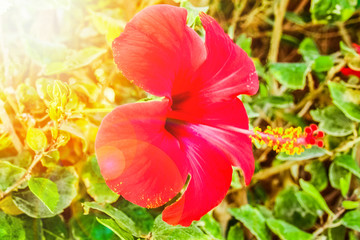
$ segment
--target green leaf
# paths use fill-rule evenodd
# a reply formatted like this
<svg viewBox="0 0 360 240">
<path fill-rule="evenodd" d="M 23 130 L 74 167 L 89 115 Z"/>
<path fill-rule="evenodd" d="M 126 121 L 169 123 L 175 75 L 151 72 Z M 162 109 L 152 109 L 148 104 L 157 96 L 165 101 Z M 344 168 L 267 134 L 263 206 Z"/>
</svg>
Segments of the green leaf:
<svg viewBox="0 0 360 240">
<path fill-rule="evenodd" d="M 28 128 L 26 137 L 26 141 L 30 148 L 35 151 L 41 151 L 45 149 L 47 145 L 47 140 L 46 136 L 42 130 L 30 127 L 31 128 Z"/>
<path fill-rule="evenodd" d="M 320 122 L 319 127 L 319 129 L 323 131 L 327 134 L 340 137 L 341 136 L 346 136 L 352 133 L 353 129 L 353 123 L 350 119 L 346 117 L 342 111 L 335 106 L 333 105 L 332 105 L 322 109 L 311 110 L 310 113 L 314 120 Z"/>
<path fill-rule="evenodd" d="M 203 231 L 213 238 L 214 239 L 225 239 L 222 237 L 220 224 L 213 218 L 211 212 L 209 212 L 203 216 L 199 222 L 203 227 L 202 226 Z"/>
<path fill-rule="evenodd" d="M 334 66 L 334 62 L 333 57 L 323 55 L 325 56 L 321 56 L 317 57 L 312 65 L 312 69 L 315 71 L 320 72 L 325 72 L 329 70 Z"/>
<path fill-rule="evenodd" d="M 268 226 L 271 230 L 273 232 L 283 240 L 310 240 L 312 239 L 312 235 L 303 231 L 292 225 L 284 221 L 275 219 L 267 219 L 266 222 Z"/>
<path fill-rule="evenodd" d="M 194 225 L 190 225 L 189 227 L 183 227 L 179 225 L 177 226 L 172 226 L 164 222 L 161 215 L 159 215 L 155 220 L 153 229 L 152 234 L 154 240 L 179 240 L 177 239 L 186 240 L 207 240 L 211 239 L 211 238 L 203 233 L 199 228 Z"/>
<path fill-rule="evenodd" d="M 16 183 L 17 181 L 23 177 L 26 172 L 26 170 L 25 169 L 14 165 L 6 161 L 0 161 L 0 173 L 1 171 L 0 178 L 0 191 L 4 191 L 9 187 Z M 28 185 L 25 183 L 20 186 L 20 188 L 24 188 Z"/>
<path fill-rule="evenodd" d="M 294 100 L 292 95 L 283 94 L 282 96 L 270 96 L 264 97 L 257 101 L 260 103 L 267 103 L 273 106 L 273 107 L 282 108 L 287 108 L 293 105 L 294 104 Z"/>
<path fill-rule="evenodd" d="M 351 182 L 346 180 L 345 178 L 340 178 L 340 189 L 342 196 L 346 197 L 347 194 L 350 188 L 350 184 Z"/>
<path fill-rule="evenodd" d="M 343 226 L 338 226 L 340 227 L 331 228 L 330 227 L 327 231 L 328 240 L 344 240 L 345 238 L 346 228 Z"/>
<path fill-rule="evenodd" d="M 351 178 L 351 172 L 344 168 L 336 164 L 336 162 L 334 162 L 330 165 L 329 170 L 329 177 L 330 183 L 333 188 L 339 189 L 341 188 L 340 183 L 340 179 L 343 179 L 350 184 Z"/>
<path fill-rule="evenodd" d="M 341 220 L 343 226 L 344 225 L 346 227 L 354 230 L 360 232 L 360 211 L 358 210 L 352 210 L 354 211 L 347 212 Z"/>
<path fill-rule="evenodd" d="M 328 85 L 334 104 L 349 118 L 355 121 L 360 122 L 360 91 L 358 90 L 349 89 L 344 85 L 343 84 L 334 82 L 330 82 Z"/>
<path fill-rule="evenodd" d="M 119 226 L 113 219 L 108 219 L 100 218 L 96 217 L 97 221 L 106 227 L 112 230 L 120 239 L 125 240 L 132 240 L 134 239 L 132 235 L 128 232 L 121 228 Z"/>
<path fill-rule="evenodd" d="M 310 10 L 313 22 L 325 23 L 332 23 L 340 21 L 344 22 L 350 18 L 355 11 L 356 2 L 352 0 L 312 0 Z"/>
<path fill-rule="evenodd" d="M 325 189 L 327 187 L 328 183 L 327 173 L 325 168 L 322 162 L 318 161 L 312 161 L 311 163 L 306 165 L 305 167 L 305 171 L 309 172 L 311 174 L 311 178 L 309 182 L 319 191 L 321 191 Z"/>
<path fill-rule="evenodd" d="M 81 177 L 86 187 L 88 193 L 96 202 L 103 203 L 112 203 L 116 201 L 119 197 L 119 195 L 115 193 L 106 185 L 105 181 L 100 172 L 100 169 L 97 160 L 95 156 L 90 156 L 84 165 L 81 173 Z"/>
<path fill-rule="evenodd" d="M 278 219 L 284 220 L 285 221 L 302 229 L 306 229 L 310 228 L 315 224 L 317 217 L 316 211 L 307 211 L 298 200 L 297 195 L 295 195 L 299 193 L 297 187 L 288 187 L 280 192 L 277 196 L 275 200 L 274 211 L 274 216 Z"/>
<path fill-rule="evenodd" d="M 26 240 L 40 240 L 45 239 L 45 238 L 42 220 L 38 218 L 31 218 L 24 214 L 17 216 L 18 219 L 21 219 L 26 236 Z M 48 240 L 47 237 L 46 240 Z M 61 239 L 56 239 L 59 240 Z"/>
<path fill-rule="evenodd" d="M 106 227 L 104 225 L 97 221 L 96 217 L 93 215 L 79 215 L 81 216 L 76 216 L 71 219 L 70 222 L 71 233 L 72 237 L 71 239 L 78 240 L 112 240 L 119 239 L 113 231 Z"/>
<path fill-rule="evenodd" d="M 64 222 L 58 214 L 57 216 L 50 218 L 46 218 L 42 219 L 43 224 L 44 234 L 46 240 L 64 240 L 69 239 L 69 233 L 67 227 Z"/>
<path fill-rule="evenodd" d="M 315 41 L 311 38 L 305 38 L 300 44 L 298 51 L 303 57 L 305 61 L 311 61 L 316 59 L 316 58 L 320 56 L 320 53 L 316 45 Z"/>
<path fill-rule="evenodd" d="M 335 160 L 334 160 L 336 164 L 348 170 L 352 173 L 359 178 L 360 178 L 360 168 L 358 164 L 357 164 L 352 156 L 348 155 L 343 155 L 336 157 Z"/>
<path fill-rule="evenodd" d="M 340 45 L 339 43 L 341 52 L 344 55 L 348 55 L 357 56 L 359 55 L 354 48 L 350 47 L 347 46 L 344 42 L 340 41 Z"/>
<path fill-rule="evenodd" d="M 314 199 L 325 212 L 332 216 L 333 214 L 333 212 L 328 207 L 326 202 L 317 189 L 311 184 L 307 182 L 302 179 L 301 178 L 299 182 L 300 184 L 300 185 L 304 191 L 305 192 L 312 196 Z"/>
<path fill-rule="evenodd" d="M 240 34 L 236 40 L 236 44 L 245 51 L 248 55 L 249 56 L 251 56 L 252 49 L 251 51 L 252 38 L 245 36 L 247 35 L 243 33 L 241 34 Z"/>
<path fill-rule="evenodd" d="M 127 201 L 123 200 L 125 201 L 120 201 L 120 203 L 116 206 L 117 208 L 122 210 L 125 214 L 135 222 L 135 225 L 141 235 L 147 235 L 152 230 L 154 222 L 154 217 L 149 213 L 147 209 L 131 203 Z"/>
<path fill-rule="evenodd" d="M 303 25 L 306 24 L 306 23 L 302 17 L 297 14 L 293 12 L 286 12 L 285 14 L 285 18 L 289 21 L 299 25 Z"/>
<path fill-rule="evenodd" d="M 0 239 L 5 240 L 15 240 L 13 239 L 20 240 L 25 240 L 26 238 L 25 231 L 22 224 L 22 221 L 19 219 L 6 214 L 0 211 Z"/>
<path fill-rule="evenodd" d="M 282 152 L 283 153 L 278 154 L 276 158 L 280 160 L 289 160 L 294 161 L 310 159 L 314 158 L 318 158 L 325 155 L 327 152 L 325 149 L 317 147 L 318 146 L 312 146 L 312 147 L 308 149 L 304 149 L 304 153 L 303 151 L 299 156 L 298 154 L 290 155 L 287 154 Z"/>
<path fill-rule="evenodd" d="M 71 167 L 54 167 L 44 176 L 55 183 L 57 187 L 59 195 L 59 201 L 56 207 L 52 213 L 41 200 L 33 193 L 29 190 L 20 191 L 13 194 L 13 200 L 16 206 L 26 214 L 31 217 L 38 218 L 43 218 L 52 217 L 60 213 L 71 204 L 77 193 L 78 178 L 75 170 Z"/>
<path fill-rule="evenodd" d="M 323 212 L 321 208 L 317 202 L 316 202 L 312 196 L 303 191 L 299 191 L 295 193 L 297 199 L 300 204 L 307 212 L 312 214 L 315 216 L 319 216 L 319 217 L 323 215 Z"/>
<path fill-rule="evenodd" d="M 56 208 L 57 204 L 59 201 L 59 195 L 58 191 L 57 186 L 55 183 L 48 179 L 44 178 L 33 178 L 33 177 L 29 180 L 28 184 L 30 191 L 36 195 L 46 206 L 53 213 Z"/>
<path fill-rule="evenodd" d="M 108 204 L 103 205 L 95 202 L 86 202 L 83 204 L 86 212 L 88 212 L 89 207 L 90 208 L 98 210 L 106 214 L 116 221 L 115 222 L 119 225 L 119 227 L 135 236 L 140 237 L 141 233 L 136 227 L 134 221 L 130 218 L 124 213 L 118 209 Z"/>
<path fill-rule="evenodd" d="M 269 67 L 270 73 L 282 84 L 288 88 L 293 89 L 303 89 L 305 86 L 307 73 L 310 72 L 311 68 L 309 64 L 307 63 L 272 63 Z"/>
<path fill-rule="evenodd" d="M 266 221 L 264 217 L 260 212 L 259 210 L 249 205 L 245 205 L 240 208 L 230 208 L 229 211 L 235 218 L 243 223 L 257 239 L 262 240 L 264 240 L 271 239 L 271 235 L 269 230 L 266 225 Z"/>
<path fill-rule="evenodd" d="M 343 207 L 346 209 L 354 209 L 360 206 L 360 203 L 359 202 L 351 201 L 346 201 L 346 200 L 342 202 Z"/>
<path fill-rule="evenodd" d="M 227 240 L 245 240 L 244 233 L 244 232 L 239 223 L 237 223 L 237 224 L 230 227 L 227 237 Z"/>
</svg>

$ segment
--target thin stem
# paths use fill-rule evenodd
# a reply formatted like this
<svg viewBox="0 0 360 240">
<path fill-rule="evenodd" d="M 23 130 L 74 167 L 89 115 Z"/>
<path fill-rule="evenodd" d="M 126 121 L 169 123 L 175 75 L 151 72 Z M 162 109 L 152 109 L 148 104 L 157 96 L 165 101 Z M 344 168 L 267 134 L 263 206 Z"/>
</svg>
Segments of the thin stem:
<svg viewBox="0 0 360 240">
<path fill-rule="evenodd" d="M 30 166 L 22 177 L 16 182 L 11 186 L 6 189 L 3 193 L 0 193 L 0 200 L 4 198 L 14 190 L 18 188 L 21 184 L 28 180 L 30 176 L 33 169 L 45 154 L 45 152 L 41 152 L 35 156 L 33 161 Z"/>
<path fill-rule="evenodd" d="M 333 222 L 339 218 L 345 211 L 345 210 L 346 209 L 342 208 L 334 215 L 333 216 L 329 215 L 325 224 L 321 227 L 316 230 L 313 234 L 313 236 L 314 238 L 319 235 L 327 229 L 332 227 L 335 226 L 335 227 L 340 223 L 333 224 Z M 340 224 L 341 226 L 341 221 Z"/>
</svg>

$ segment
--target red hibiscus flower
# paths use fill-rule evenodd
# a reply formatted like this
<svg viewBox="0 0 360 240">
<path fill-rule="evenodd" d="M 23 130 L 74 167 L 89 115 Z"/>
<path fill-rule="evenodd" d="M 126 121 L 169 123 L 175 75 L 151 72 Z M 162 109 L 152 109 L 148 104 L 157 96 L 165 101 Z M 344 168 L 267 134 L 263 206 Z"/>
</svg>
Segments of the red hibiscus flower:
<svg viewBox="0 0 360 240">
<path fill-rule="evenodd" d="M 249 183 L 254 171 L 254 161 L 250 137 L 232 129 L 248 129 L 248 118 L 242 102 L 236 97 L 240 94 L 255 94 L 258 89 L 258 79 L 253 63 L 246 53 L 233 42 L 213 18 L 203 13 L 199 16 L 206 32 L 205 44 L 194 30 L 186 25 L 187 11 L 182 8 L 166 5 L 155 5 L 142 10 L 127 24 L 124 31 L 113 43 L 114 60 L 118 67 L 127 78 L 150 93 L 164 98 L 157 101 L 139 102 L 119 106 L 103 119 L 96 140 L 96 152 L 101 171 L 108 186 L 129 201 L 144 207 L 151 208 L 162 206 L 177 195 L 183 187 L 189 174 L 191 178 L 186 190 L 178 200 L 163 211 L 163 220 L 172 225 L 180 224 L 188 227 L 193 220 L 198 220 L 211 209 L 218 205 L 225 196 L 232 180 L 232 166 L 240 167 L 243 171 L 246 183 Z"/>
<path fill-rule="evenodd" d="M 351 68 L 347 67 L 346 69 L 345 67 L 341 69 L 341 73 L 345 75 L 346 76 L 352 75 L 356 76 L 360 78 L 360 72 L 359 70 L 355 70 Z M 354 43 L 353 42 L 353 46 L 357 53 L 360 54 L 360 45 L 358 45 Z"/>
</svg>

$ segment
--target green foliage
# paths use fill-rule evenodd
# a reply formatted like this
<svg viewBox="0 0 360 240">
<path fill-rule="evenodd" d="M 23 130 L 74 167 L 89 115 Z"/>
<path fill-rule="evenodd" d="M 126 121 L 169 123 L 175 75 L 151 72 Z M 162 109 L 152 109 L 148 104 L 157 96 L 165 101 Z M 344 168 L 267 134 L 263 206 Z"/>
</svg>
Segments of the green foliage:
<svg viewBox="0 0 360 240">
<path fill-rule="evenodd" d="M 304 232 L 292 225 L 284 221 L 280 220 L 272 219 L 267 219 L 266 222 L 268 226 L 271 230 L 273 232 L 281 238 L 279 239 L 286 240 L 310 240 L 312 239 L 312 235 L 308 233 Z"/>
<path fill-rule="evenodd" d="M 343 84 L 340 83 L 330 82 L 328 86 L 334 103 L 348 118 L 358 122 L 360 122 L 360 92 L 359 90 L 355 90 L 348 88 Z"/>
<path fill-rule="evenodd" d="M 288 188 L 283 190 L 277 195 L 275 202 L 274 209 L 274 216 L 279 219 L 287 222 L 298 227 L 303 229 L 307 229 L 311 227 L 315 224 L 316 218 L 316 210 L 314 211 L 311 205 L 306 204 L 306 207 L 303 207 L 301 203 L 307 203 L 308 199 L 302 196 L 298 197 L 299 192 L 298 192 L 297 188 L 293 187 Z M 299 201 L 298 198 L 303 198 L 302 201 Z M 314 199 L 310 199 L 313 201 L 314 203 Z"/>
<path fill-rule="evenodd" d="M 345 21 L 349 19 L 355 11 L 355 8 L 357 4 L 355 0 L 312 0 L 311 3 L 310 13 L 311 11 L 313 21 L 323 23 L 333 23 L 339 21 Z"/>
<path fill-rule="evenodd" d="M 360 211 L 358 210 L 352 210 L 354 211 L 347 212 L 341 220 L 342 225 L 346 226 L 346 227 L 354 230 L 359 232 L 360 230 Z"/>
<path fill-rule="evenodd" d="M 44 203 L 47 208 L 53 213 L 59 201 L 59 195 L 58 191 L 57 186 L 55 183 L 48 179 L 44 178 L 31 178 L 28 183 L 29 188 L 32 193 L 40 199 L 42 203 Z"/>
<path fill-rule="evenodd" d="M 266 220 L 259 210 L 249 205 L 246 205 L 238 209 L 229 209 L 229 212 L 237 219 L 242 222 L 245 226 L 245 227 L 249 229 L 251 233 L 255 235 L 257 239 L 262 240 L 272 239 L 271 238 L 270 232 L 266 225 Z"/>
<path fill-rule="evenodd" d="M 15 239 L 20 240 L 24 240 L 26 239 L 25 230 L 22 224 L 21 220 L 6 214 L 2 212 L 0 212 L 0 238 L 6 240 L 11 240 Z"/>
<path fill-rule="evenodd" d="M 310 113 L 314 120 L 320 122 L 319 127 L 319 128 L 327 134 L 340 137 L 342 136 L 346 136 L 352 133 L 353 129 L 353 122 L 348 118 L 335 106 L 332 105 L 322 109 L 311 110 Z"/>
<path fill-rule="evenodd" d="M 305 86 L 306 80 L 306 76 L 311 69 L 310 70 L 309 64 L 305 63 L 272 63 L 269 67 L 269 69 L 272 75 L 282 84 L 286 87 L 292 89 L 303 89 Z"/>
<path fill-rule="evenodd" d="M 152 234 L 154 240 L 175 240 L 179 239 L 190 240 L 210 240 L 211 238 L 203 233 L 199 228 L 193 225 L 189 227 L 173 226 L 169 225 L 162 220 L 162 216 L 160 215 L 155 219 Z"/>
</svg>

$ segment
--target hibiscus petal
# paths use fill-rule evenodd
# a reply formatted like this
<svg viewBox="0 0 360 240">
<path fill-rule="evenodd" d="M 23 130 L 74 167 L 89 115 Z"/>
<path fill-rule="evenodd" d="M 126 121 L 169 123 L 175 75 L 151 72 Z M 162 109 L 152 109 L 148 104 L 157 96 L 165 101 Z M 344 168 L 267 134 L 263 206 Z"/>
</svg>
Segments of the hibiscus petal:
<svg viewBox="0 0 360 240">
<path fill-rule="evenodd" d="M 162 101 L 155 101 L 135 103 L 119 106 L 104 118 L 98 132 L 96 140 L 96 152 L 101 172 L 108 186 L 115 192 L 122 195 L 126 199 L 138 205 L 149 208 L 161 206 L 175 196 L 183 187 L 187 177 L 187 170 L 184 164 L 185 156 L 180 150 L 178 141 L 169 133 L 164 128 L 166 114 L 169 108 L 169 100 L 165 99 Z"/>
<path fill-rule="evenodd" d="M 174 225 L 180 224 L 184 226 L 189 226 L 194 220 L 198 220 L 205 214 L 220 203 L 225 196 L 230 185 L 232 176 L 232 170 L 231 165 L 226 156 L 223 152 L 200 136 L 199 136 L 195 126 L 187 125 L 170 126 L 171 131 L 180 141 L 182 150 L 186 153 L 188 161 L 187 163 L 191 177 L 190 182 L 185 192 L 179 200 L 173 204 L 165 208 L 163 212 L 163 220 L 168 223 Z"/>
<path fill-rule="evenodd" d="M 214 103 L 203 105 L 199 101 L 195 100 L 185 102 L 176 105 L 176 111 L 172 111 L 167 114 L 169 118 L 190 122 L 198 125 L 199 134 L 216 146 L 224 151 L 230 158 L 232 165 L 235 166 L 240 167 L 244 173 L 245 183 L 249 184 L 254 171 L 254 159 L 252 151 L 252 144 L 248 135 L 241 133 L 242 128 L 243 129 L 249 130 L 249 124 L 246 111 L 241 101 L 237 98 L 230 101 Z"/>
<path fill-rule="evenodd" d="M 129 80 L 134 80 L 134 83 L 153 95 L 170 97 L 173 85 L 176 84 L 180 90 L 190 78 L 193 73 L 202 63 L 206 56 L 206 52 L 205 47 L 200 38 L 193 30 L 186 25 L 187 12 L 184 8 L 180 8 L 168 5 L 155 5 L 147 8 L 138 13 L 126 26 L 124 31 L 119 37 L 115 39 L 112 45 L 113 46 L 114 60 L 118 67 Z"/>
<path fill-rule="evenodd" d="M 197 75 L 193 82 L 193 86 L 204 98 L 214 102 L 215 101 L 226 99 L 231 99 L 240 94 L 245 94 L 252 95 L 257 92 L 259 83 L 254 64 L 245 52 L 231 40 L 216 21 L 211 17 L 203 13 L 200 14 L 201 20 L 206 32 L 206 38 L 205 42 L 207 51 L 207 58 L 199 70 Z"/>
</svg>

